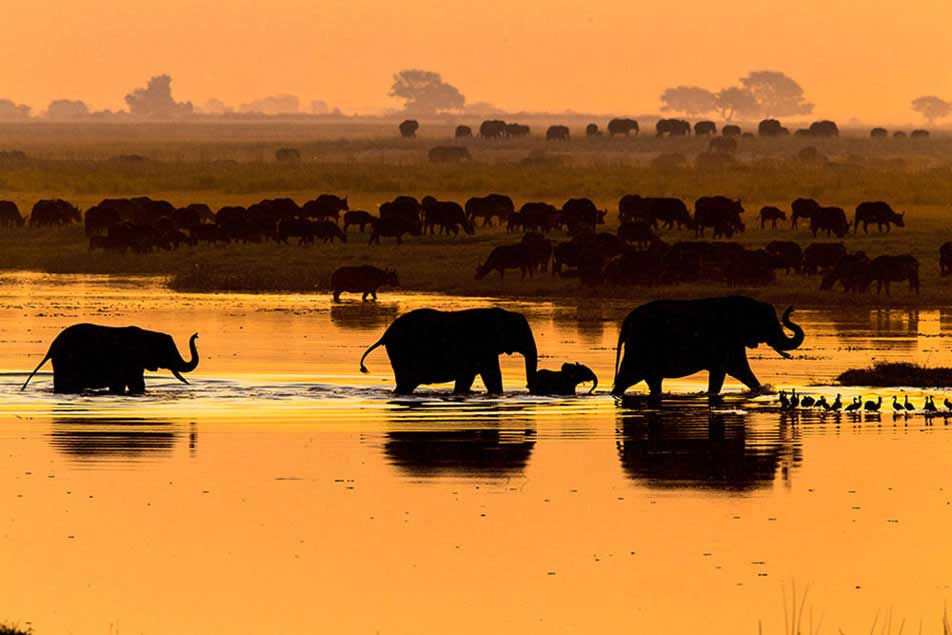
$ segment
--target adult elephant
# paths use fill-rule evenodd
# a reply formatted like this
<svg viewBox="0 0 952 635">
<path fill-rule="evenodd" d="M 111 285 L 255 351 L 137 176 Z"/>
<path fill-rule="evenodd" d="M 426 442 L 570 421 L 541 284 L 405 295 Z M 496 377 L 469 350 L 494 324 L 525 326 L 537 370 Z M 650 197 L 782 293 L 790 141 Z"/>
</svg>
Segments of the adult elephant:
<svg viewBox="0 0 952 635">
<path fill-rule="evenodd" d="M 532 383 L 537 370 L 537 350 L 531 328 L 523 314 L 495 308 L 445 312 L 429 309 L 418 309 L 398 317 L 388 328 L 378 341 L 368 348 L 361 357 L 360 370 L 364 373 L 368 372 L 363 360 L 377 347 L 385 345 L 395 376 L 397 394 L 411 394 L 420 384 L 455 382 L 454 393 L 468 393 L 478 374 L 491 395 L 503 392 L 502 377 L 498 357 L 502 353 L 510 355 L 516 352 L 524 355 L 527 385 Z"/>
<path fill-rule="evenodd" d="M 128 387 L 129 394 L 140 394 L 145 391 L 144 370 L 157 371 L 160 367 L 170 370 L 175 377 L 184 383 L 189 383 L 182 375 L 196 369 L 199 362 L 198 352 L 195 344 L 198 334 L 193 334 L 189 342 L 191 357 L 188 362 L 183 359 L 170 335 L 134 327 L 110 327 L 84 323 L 67 327 L 53 340 L 44 358 L 23 384 L 21 390 L 25 389 L 31 379 L 48 360 L 52 360 L 54 372 L 54 393 L 78 393 L 91 389 L 108 388 L 110 393 L 123 394 Z"/>
<path fill-rule="evenodd" d="M 788 307 L 780 321 L 773 306 L 744 296 L 729 296 L 691 301 L 655 301 L 636 308 L 626 318 L 619 333 L 613 394 L 620 396 L 631 386 L 643 380 L 647 382 L 652 397 L 660 397 L 663 379 L 687 376 L 703 370 L 709 371 L 708 395 L 714 397 L 720 392 L 726 375 L 731 375 L 752 390 L 760 389 L 761 385 L 749 366 L 745 348 L 755 348 L 761 343 L 766 343 L 784 357 L 789 357 L 788 351 L 798 348 L 804 340 L 803 330 L 789 319 L 794 307 Z M 793 337 L 786 336 L 783 325 L 793 331 Z"/>
</svg>

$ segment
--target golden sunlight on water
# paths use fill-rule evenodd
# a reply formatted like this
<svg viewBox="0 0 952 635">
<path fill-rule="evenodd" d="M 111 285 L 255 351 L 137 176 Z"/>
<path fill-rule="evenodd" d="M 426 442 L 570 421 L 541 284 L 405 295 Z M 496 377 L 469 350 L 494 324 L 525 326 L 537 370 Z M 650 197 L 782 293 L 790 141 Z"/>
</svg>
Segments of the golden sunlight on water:
<svg viewBox="0 0 952 635">
<path fill-rule="evenodd" d="M 666 391 L 682 394 L 659 411 L 624 408 L 601 391 L 610 389 L 617 324 L 631 306 L 606 302 L 575 306 L 502 302 L 526 313 L 535 331 L 544 368 L 575 360 L 590 365 L 602 380 L 595 396 L 553 399 L 526 396 L 521 358 L 504 360 L 507 396 L 451 398 L 448 386 L 430 387 L 413 398 L 396 398 L 385 351 L 369 357 L 367 377 L 356 371 L 360 354 L 398 314 L 420 306 L 455 308 L 492 304 L 488 300 L 388 293 L 376 306 L 352 302 L 333 307 L 326 296 L 181 295 L 166 291 L 154 280 L 109 281 L 97 278 L 15 275 L 2 278 L 0 375 L 0 620 L 31 621 L 37 633 L 417 633 L 600 632 L 709 633 L 782 632 L 784 589 L 809 587 L 808 604 L 828 632 L 864 633 L 885 610 L 937 633 L 952 581 L 952 477 L 948 468 L 952 431 L 943 418 L 780 414 L 769 396 L 750 401 L 733 395 L 712 411 L 697 396 L 707 377 L 665 382 Z M 828 387 L 837 372 L 878 359 L 947 362 L 950 313 L 946 310 L 829 312 L 795 312 L 809 339 L 789 362 L 766 350 L 751 351 L 752 366 L 762 381 L 815 394 L 874 395 L 874 391 Z M 145 398 L 53 396 L 48 373 L 20 394 L 19 386 L 61 328 L 78 321 L 138 325 L 171 333 L 183 349 L 190 333 L 200 331 L 201 364 L 186 387 L 165 374 L 150 377 Z"/>
</svg>

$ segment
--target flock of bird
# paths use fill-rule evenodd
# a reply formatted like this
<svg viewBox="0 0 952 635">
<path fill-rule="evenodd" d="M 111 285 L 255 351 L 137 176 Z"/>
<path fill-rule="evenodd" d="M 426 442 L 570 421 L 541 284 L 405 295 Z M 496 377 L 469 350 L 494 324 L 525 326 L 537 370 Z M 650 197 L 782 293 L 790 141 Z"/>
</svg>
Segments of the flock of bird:
<svg viewBox="0 0 952 635">
<path fill-rule="evenodd" d="M 872 413 L 877 413 L 881 410 L 883 402 L 882 395 L 876 400 L 868 400 L 863 402 L 862 397 L 854 397 L 851 403 L 844 407 L 840 394 L 837 394 L 835 400 L 830 404 L 824 395 L 816 399 L 810 396 L 797 394 L 796 389 L 792 389 L 788 395 L 786 391 L 780 391 L 779 396 L 780 407 L 782 411 L 810 408 L 833 412 L 857 412 L 861 410 Z M 894 395 L 892 405 L 895 414 L 905 414 L 914 412 L 918 409 L 909 399 L 908 395 L 904 396 L 903 403 L 899 402 L 898 397 Z M 932 396 L 927 396 L 920 410 L 928 416 L 940 413 L 939 409 L 936 405 Z M 952 413 L 952 401 L 944 398 L 945 414 Z"/>
</svg>

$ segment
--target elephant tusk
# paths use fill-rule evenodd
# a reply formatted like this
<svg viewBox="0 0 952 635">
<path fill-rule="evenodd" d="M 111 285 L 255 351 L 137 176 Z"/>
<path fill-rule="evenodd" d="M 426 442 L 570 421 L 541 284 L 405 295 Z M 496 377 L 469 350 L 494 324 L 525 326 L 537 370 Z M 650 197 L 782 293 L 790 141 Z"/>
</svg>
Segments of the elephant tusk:
<svg viewBox="0 0 952 635">
<path fill-rule="evenodd" d="M 185 384 L 190 385 L 190 384 L 179 372 L 175 370 L 171 370 L 172 374 L 180 381 Z"/>
</svg>

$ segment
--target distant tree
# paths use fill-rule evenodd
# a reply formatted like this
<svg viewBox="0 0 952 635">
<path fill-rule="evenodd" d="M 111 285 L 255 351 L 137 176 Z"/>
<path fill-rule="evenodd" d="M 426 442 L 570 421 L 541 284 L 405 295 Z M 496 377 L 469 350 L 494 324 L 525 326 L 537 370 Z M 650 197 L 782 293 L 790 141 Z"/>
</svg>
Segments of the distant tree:
<svg viewBox="0 0 952 635">
<path fill-rule="evenodd" d="M 465 97 L 457 88 L 443 81 L 439 73 L 415 69 L 401 71 L 394 75 L 390 96 L 405 99 L 404 111 L 412 113 L 433 114 L 444 111 L 459 110 L 465 106 Z"/>
<path fill-rule="evenodd" d="M 679 86 L 667 89 L 661 94 L 662 111 L 671 111 L 691 116 L 710 112 L 716 109 L 717 98 L 714 93 L 701 87 L 693 86 Z"/>
<path fill-rule="evenodd" d="M 722 118 L 726 121 L 732 121 L 735 115 L 746 116 L 753 116 L 757 115 L 761 112 L 756 97 L 747 89 L 735 86 L 726 88 L 721 90 L 716 94 L 715 105 L 715 110 L 721 114 Z"/>
<path fill-rule="evenodd" d="M 327 101 L 320 99 L 310 101 L 310 110 L 311 114 L 320 115 L 325 115 L 330 113 L 330 109 Z"/>
<path fill-rule="evenodd" d="M 946 101 L 936 96 L 923 96 L 912 100 L 911 105 L 912 109 L 922 115 L 931 126 L 935 120 L 947 117 L 952 113 L 952 103 Z"/>
<path fill-rule="evenodd" d="M 195 111 L 191 102 L 176 102 L 171 95 L 171 77 L 167 75 L 161 75 L 150 78 L 146 88 L 137 88 L 125 97 L 131 116 L 164 119 L 190 115 Z"/>
<path fill-rule="evenodd" d="M 299 97 L 288 94 L 278 94 L 269 96 L 244 104 L 239 107 L 239 112 L 250 113 L 257 113 L 270 115 L 289 114 L 294 114 L 299 112 L 300 108 Z"/>
<path fill-rule="evenodd" d="M 83 101 L 77 100 L 60 99 L 51 101 L 47 109 L 46 118 L 52 120 L 71 120 L 82 119 L 88 117 L 90 113 L 88 106 Z"/>
<path fill-rule="evenodd" d="M 0 121 L 17 121 L 28 120 L 31 115 L 31 108 L 26 105 L 17 104 L 11 100 L 7 99 L 0 99 Z"/>
<path fill-rule="evenodd" d="M 810 114 L 813 110 L 814 104 L 805 101 L 802 87 L 794 80 L 781 72 L 775 71 L 753 71 L 740 80 L 742 87 L 754 96 L 760 114 L 770 117 Z"/>
<path fill-rule="evenodd" d="M 200 109 L 201 113 L 216 115 L 221 115 L 231 111 L 222 100 L 217 98 L 209 98 Z"/>
</svg>

